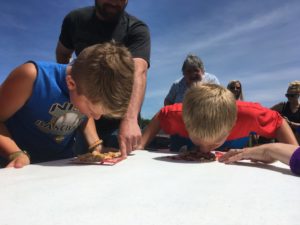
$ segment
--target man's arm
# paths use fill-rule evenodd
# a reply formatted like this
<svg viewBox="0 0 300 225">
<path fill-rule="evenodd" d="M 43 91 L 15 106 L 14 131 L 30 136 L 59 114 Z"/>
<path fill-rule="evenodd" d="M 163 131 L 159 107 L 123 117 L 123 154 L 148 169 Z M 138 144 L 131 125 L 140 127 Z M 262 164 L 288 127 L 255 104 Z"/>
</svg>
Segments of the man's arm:
<svg viewBox="0 0 300 225">
<path fill-rule="evenodd" d="M 68 64 L 70 61 L 72 57 L 72 52 L 73 54 L 74 50 L 66 48 L 60 41 L 58 41 L 56 49 L 56 61 L 59 63 L 64 64 Z"/>
<path fill-rule="evenodd" d="M 28 156 L 18 147 L 16 142 L 13 139 L 4 122 L 10 118 L 14 114 L 24 105 L 31 95 L 34 82 L 36 78 L 37 72 L 35 66 L 31 63 L 26 63 L 13 70 L 9 76 L 0 87 L 0 151 L 1 155 L 9 160 L 10 162 L 7 167 L 11 167 L 20 168 L 30 163 Z"/>
<path fill-rule="evenodd" d="M 133 90 L 126 115 L 121 122 L 119 130 L 119 143 L 121 152 L 123 157 L 126 157 L 131 151 L 136 149 L 140 145 L 141 139 L 141 132 L 140 128 L 138 124 L 138 117 L 145 94 L 147 73 L 148 63 L 144 59 L 140 58 L 134 58 L 135 70 L 134 79 Z"/>
</svg>

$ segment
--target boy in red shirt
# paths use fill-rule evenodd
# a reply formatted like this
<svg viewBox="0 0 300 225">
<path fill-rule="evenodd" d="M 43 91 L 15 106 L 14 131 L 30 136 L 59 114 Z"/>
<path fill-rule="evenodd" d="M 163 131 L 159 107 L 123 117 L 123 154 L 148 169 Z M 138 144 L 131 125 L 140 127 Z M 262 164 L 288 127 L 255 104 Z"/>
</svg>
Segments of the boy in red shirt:
<svg viewBox="0 0 300 225">
<path fill-rule="evenodd" d="M 215 149 L 222 150 L 233 148 L 242 148 L 246 146 L 248 140 L 249 134 L 254 132 L 259 135 L 269 138 L 275 138 L 280 142 L 298 145 L 297 141 L 289 126 L 277 112 L 263 107 L 259 104 L 255 103 L 236 101 L 232 93 L 224 87 L 214 84 L 205 84 L 197 83 L 187 91 L 184 98 L 183 104 L 176 104 L 164 107 L 156 114 L 146 129 L 143 135 L 141 148 L 144 148 L 162 128 L 167 134 L 177 134 L 183 137 L 189 138 L 194 145 L 202 152 L 208 152 Z"/>
</svg>

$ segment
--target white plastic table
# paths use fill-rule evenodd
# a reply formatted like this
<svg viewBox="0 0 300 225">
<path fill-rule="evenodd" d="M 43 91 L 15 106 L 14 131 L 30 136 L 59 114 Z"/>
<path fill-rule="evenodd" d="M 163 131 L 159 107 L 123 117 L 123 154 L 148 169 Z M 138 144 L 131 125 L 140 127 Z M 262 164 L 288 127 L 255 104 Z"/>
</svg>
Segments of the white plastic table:
<svg viewBox="0 0 300 225">
<path fill-rule="evenodd" d="M 217 162 L 207 163 L 186 163 L 169 161 L 161 158 L 169 153 L 141 151 L 135 151 L 133 156 L 113 166 L 81 165 L 70 164 L 68 159 L 27 166 L 22 169 L 0 169 L 0 225 L 93 225 L 97 224 L 110 225 L 197 225 L 201 224 L 216 225 L 300 225 L 300 178 L 291 174 L 287 166 L 279 162 L 266 166 L 262 166 L 246 162 L 230 165 L 226 165 Z"/>
</svg>

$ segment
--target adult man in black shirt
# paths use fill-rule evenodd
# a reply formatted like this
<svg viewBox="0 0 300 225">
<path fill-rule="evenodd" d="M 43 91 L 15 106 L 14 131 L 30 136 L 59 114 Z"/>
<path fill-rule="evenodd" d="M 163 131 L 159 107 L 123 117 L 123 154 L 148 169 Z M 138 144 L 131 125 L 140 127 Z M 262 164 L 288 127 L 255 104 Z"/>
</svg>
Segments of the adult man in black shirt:
<svg viewBox="0 0 300 225">
<path fill-rule="evenodd" d="M 129 0 L 95 0 L 95 6 L 78 9 L 71 12 L 64 18 L 60 35 L 56 50 L 56 58 L 58 63 L 69 63 L 71 59 L 73 52 L 77 55 L 85 48 L 93 44 L 106 42 L 114 40 L 123 44 L 129 49 L 133 57 L 135 65 L 135 78 L 133 88 L 133 92 L 130 101 L 128 110 L 126 115 L 121 122 L 106 118 L 102 118 L 96 122 L 96 127 L 100 136 L 104 141 L 104 145 L 111 147 L 111 134 L 119 127 L 118 137 L 120 149 L 124 158 L 140 144 L 141 136 L 141 131 L 138 122 L 138 117 L 144 97 L 146 85 L 147 70 L 149 66 L 150 54 L 150 35 L 147 25 L 138 19 L 124 11 Z"/>
</svg>

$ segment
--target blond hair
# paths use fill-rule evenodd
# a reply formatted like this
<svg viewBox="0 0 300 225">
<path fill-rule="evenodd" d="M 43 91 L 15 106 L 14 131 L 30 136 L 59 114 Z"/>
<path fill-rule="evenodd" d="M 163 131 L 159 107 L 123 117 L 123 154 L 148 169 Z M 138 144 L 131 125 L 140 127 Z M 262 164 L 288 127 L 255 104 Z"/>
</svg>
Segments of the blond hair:
<svg viewBox="0 0 300 225">
<path fill-rule="evenodd" d="M 107 113 L 106 116 L 118 118 L 123 117 L 127 110 L 132 91 L 134 76 L 134 63 L 131 55 L 127 48 L 112 42 L 108 43 L 98 44 L 89 47 L 83 50 L 79 55 L 72 66 L 72 70 L 71 74 L 77 86 L 78 93 L 86 96 L 94 104 L 99 103 L 103 106 Z"/>
<path fill-rule="evenodd" d="M 288 87 L 287 92 L 290 91 L 296 91 L 300 93 L 300 81 L 294 80 L 296 81 L 290 82 Z"/>
<path fill-rule="evenodd" d="M 183 119 L 187 130 L 190 136 L 198 138 L 207 141 L 215 140 L 223 136 L 228 134 L 234 125 L 236 120 L 237 114 L 236 100 L 231 92 L 227 89 L 219 85 L 206 83 L 205 84 L 197 83 L 188 89 L 184 97 L 183 104 Z"/>
</svg>

